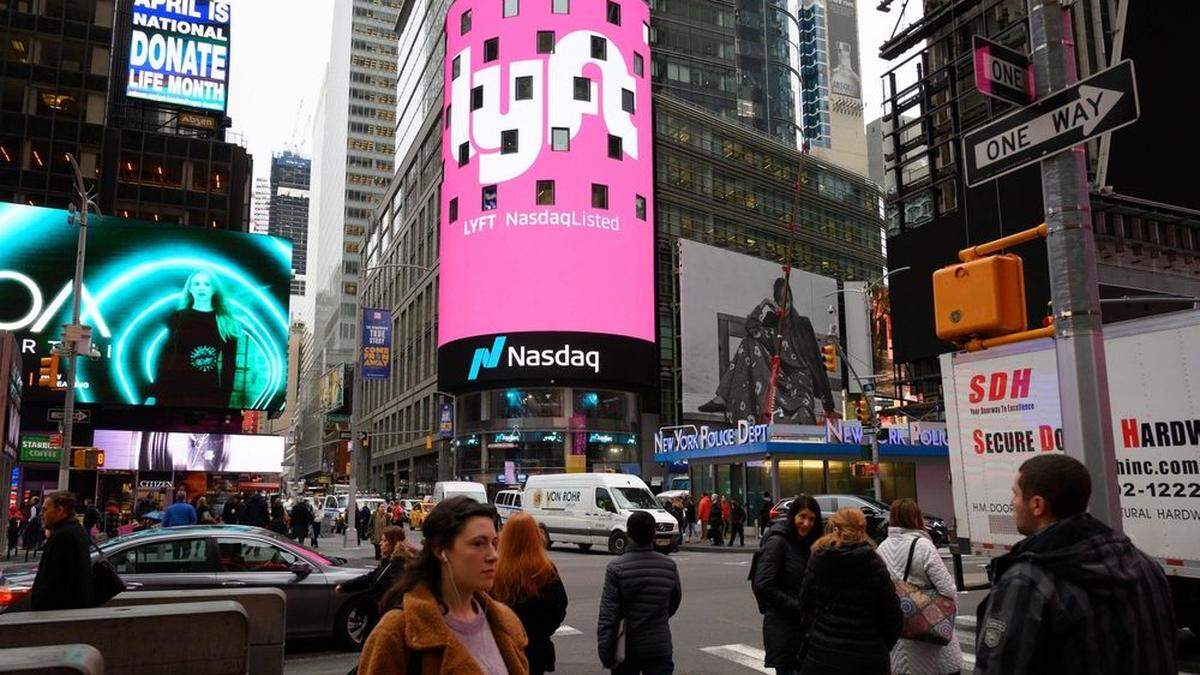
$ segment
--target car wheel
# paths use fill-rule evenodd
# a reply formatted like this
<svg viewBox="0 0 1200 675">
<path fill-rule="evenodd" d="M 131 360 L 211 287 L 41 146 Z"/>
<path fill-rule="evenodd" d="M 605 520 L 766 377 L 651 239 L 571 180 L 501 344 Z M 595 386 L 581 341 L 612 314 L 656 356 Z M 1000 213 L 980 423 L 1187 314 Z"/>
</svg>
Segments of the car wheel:
<svg viewBox="0 0 1200 675">
<path fill-rule="evenodd" d="M 552 542 L 550 538 L 550 535 L 547 529 L 544 525 L 540 525 L 541 530 L 545 544 L 546 550 L 550 550 L 552 546 Z"/>
<path fill-rule="evenodd" d="M 348 650 L 356 651 L 361 649 L 369 633 L 370 615 L 369 598 L 363 597 L 346 602 L 339 612 L 334 627 L 334 634 L 341 645 Z"/>
<path fill-rule="evenodd" d="M 628 541 L 626 535 L 620 531 L 615 531 L 610 537 L 608 546 L 611 554 L 619 555 L 626 551 Z"/>
<path fill-rule="evenodd" d="M 581 551 L 588 551 L 592 548 L 593 544 L 589 543 L 581 543 L 577 545 Z"/>
</svg>

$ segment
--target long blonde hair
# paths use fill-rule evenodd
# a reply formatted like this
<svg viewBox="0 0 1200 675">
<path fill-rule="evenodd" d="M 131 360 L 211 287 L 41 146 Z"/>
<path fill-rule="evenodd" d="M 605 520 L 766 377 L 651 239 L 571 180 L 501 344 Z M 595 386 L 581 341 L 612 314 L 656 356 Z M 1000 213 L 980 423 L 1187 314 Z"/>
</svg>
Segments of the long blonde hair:
<svg viewBox="0 0 1200 675">
<path fill-rule="evenodd" d="M 868 543 L 873 544 L 867 534 L 867 522 L 864 514 L 859 509 L 852 507 L 843 507 L 826 520 L 826 534 L 817 540 L 813 545 L 813 550 L 842 546 L 847 544 Z"/>
<path fill-rule="evenodd" d="M 209 269 L 201 268 L 189 275 L 184 283 L 178 307 L 181 310 L 193 308 L 194 300 L 190 288 L 193 281 L 196 277 L 202 274 L 208 278 L 212 287 L 212 309 L 221 339 L 226 342 L 241 336 L 241 329 L 237 320 L 233 315 L 226 299 L 223 284 L 218 276 Z"/>
</svg>

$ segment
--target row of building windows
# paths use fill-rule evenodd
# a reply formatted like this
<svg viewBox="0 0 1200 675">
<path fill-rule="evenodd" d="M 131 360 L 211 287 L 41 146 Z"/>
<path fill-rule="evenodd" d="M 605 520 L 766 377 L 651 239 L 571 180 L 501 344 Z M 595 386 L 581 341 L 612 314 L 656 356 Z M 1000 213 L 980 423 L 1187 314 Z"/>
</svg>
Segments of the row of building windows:
<svg viewBox="0 0 1200 675">
<path fill-rule="evenodd" d="M 396 62 L 381 59 L 369 58 L 357 55 L 352 55 L 351 59 L 351 63 L 353 67 L 369 69 L 386 72 L 395 73 L 397 69 Z"/>
<path fill-rule="evenodd" d="M 359 122 L 351 121 L 348 124 L 348 129 L 352 132 L 381 137 L 391 138 L 393 133 L 392 127 L 388 126 L 376 125 Z"/>
<path fill-rule="evenodd" d="M 351 104 L 349 107 L 350 114 L 360 117 L 367 118 L 374 118 L 389 122 L 394 122 L 396 118 L 396 114 L 394 109 L 390 110 Z"/>
<path fill-rule="evenodd" d="M 621 25 L 621 9 L 619 4 L 611 0 L 607 0 L 606 7 L 606 20 L 615 25 Z M 499 0 L 502 4 L 502 17 L 509 18 L 518 16 L 520 12 L 520 0 Z M 459 18 L 460 35 L 464 35 L 471 31 L 473 23 L 473 15 L 471 9 L 463 11 Z M 553 14 L 570 14 L 570 0 L 549 0 L 551 4 L 551 10 Z"/>
<path fill-rule="evenodd" d="M 537 53 L 547 54 L 554 53 L 556 42 L 556 31 L 536 31 L 536 45 Z M 602 36 L 592 35 L 590 39 L 590 54 L 591 58 L 602 61 L 607 60 L 607 52 L 608 40 Z M 500 38 L 485 39 L 483 61 L 487 63 L 499 59 Z M 641 53 L 635 52 L 632 57 L 634 73 L 640 77 L 644 75 L 644 58 Z M 452 61 L 452 80 L 458 78 L 461 72 L 461 59 L 456 56 Z M 579 99 L 577 94 L 577 100 L 591 100 L 587 98 Z M 579 80 L 588 78 L 575 78 Z"/>
<path fill-rule="evenodd" d="M 552 180 L 538 180 L 535 184 L 535 204 L 540 205 L 555 205 L 555 190 L 556 182 Z M 591 187 L 591 207 L 599 209 L 609 209 L 609 187 L 603 184 L 593 183 Z M 481 207 L 483 211 L 495 210 L 498 206 L 498 185 L 489 185 L 481 187 Z M 635 214 L 638 219 L 646 220 L 646 199 L 641 195 L 635 195 Z M 450 199 L 448 207 L 448 222 L 457 222 L 459 209 L 458 197 Z"/>
<path fill-rule="evenodd" d="M 573 99 L 579 101 L 592 101 L 592 81 L 589 77 L 573 77 Z M 515 79 L 514 100 L 533 100 L 533 76 L 520 76 Z M 485 104 L 485 93 L 483 84 L 471 89 L 470 109 L 474 111 L 483 108 Z M 622 110 L 632 115 L 635 111 L 635 92 L 628 89 L 622 89 L 621 96 L 621 102 Z M 447 105 L 445 119 L 448 128 L 451 118 L 451 107 Z"/>
</svg>

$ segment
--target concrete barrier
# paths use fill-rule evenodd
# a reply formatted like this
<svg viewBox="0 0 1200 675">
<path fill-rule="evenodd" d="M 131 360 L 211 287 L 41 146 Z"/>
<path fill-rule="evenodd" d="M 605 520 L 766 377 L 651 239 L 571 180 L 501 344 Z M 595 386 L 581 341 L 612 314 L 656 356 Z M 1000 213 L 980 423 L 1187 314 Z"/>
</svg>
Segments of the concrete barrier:
<svg viewBox="0 0 1200 675">
<path fill-rule="evenodd" d="M 106 607 L 74 610 L 6 613 L 0 616 L 0 648 L 62 645 L 80 643 L 92 646 L 104 657 L 104 673 L 111 675 L 133 673 L 141 675 L 244 675 L 248 669 L 249 625 L 246 610 L 233 600 L 176 604 Z"/>
<path fill-rule="evenodd" d="M 93 647 L 83 644 L 70 644 L 54 646 L 0 649 L 0 675 L 104 675 L 104 660 L 99 651 Z"/>
<path fill-rule="evenodd" d="M 282 590 L 274 588 L 219 588 L 215 589 L 142 591 L 130 591 L 122 592 L 107 603 L 104 607 L 115 607 L 170 604 L 227 600 L 239 603 L 246 612 L 249 622 L 249 675 L 282 675 L 286 632 L 286 595 Z"/>
</svg>

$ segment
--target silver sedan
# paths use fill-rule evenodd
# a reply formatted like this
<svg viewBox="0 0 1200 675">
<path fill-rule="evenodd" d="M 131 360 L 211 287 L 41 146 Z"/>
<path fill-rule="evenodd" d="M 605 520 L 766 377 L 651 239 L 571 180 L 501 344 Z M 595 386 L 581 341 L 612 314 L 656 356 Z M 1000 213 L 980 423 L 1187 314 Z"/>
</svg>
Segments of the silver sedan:
<svg viewBox="0 0 1200 675">
<path fill-rule="evenodd" d="M 336 586 L 369 571 L 364 568 L 345 567 L 345 559 L 323 555 L 266 529 L 237 525 L 197 525 L 146 530 L 106 541 L 99 546 L 126 584 L 128 591 L 264 587 L 283 590 L 287 598 L 286 639 L 335 636 L 346 648 L 359 648 L 366 636 L 368 598 L 362 594 L 343 594 L 333 591 Z M 9 588 L 32 584 L 34 572 L 5 575 Z M 27 599 L 7 609 L 16 610 L 26 609 Z"/>
</svg>

